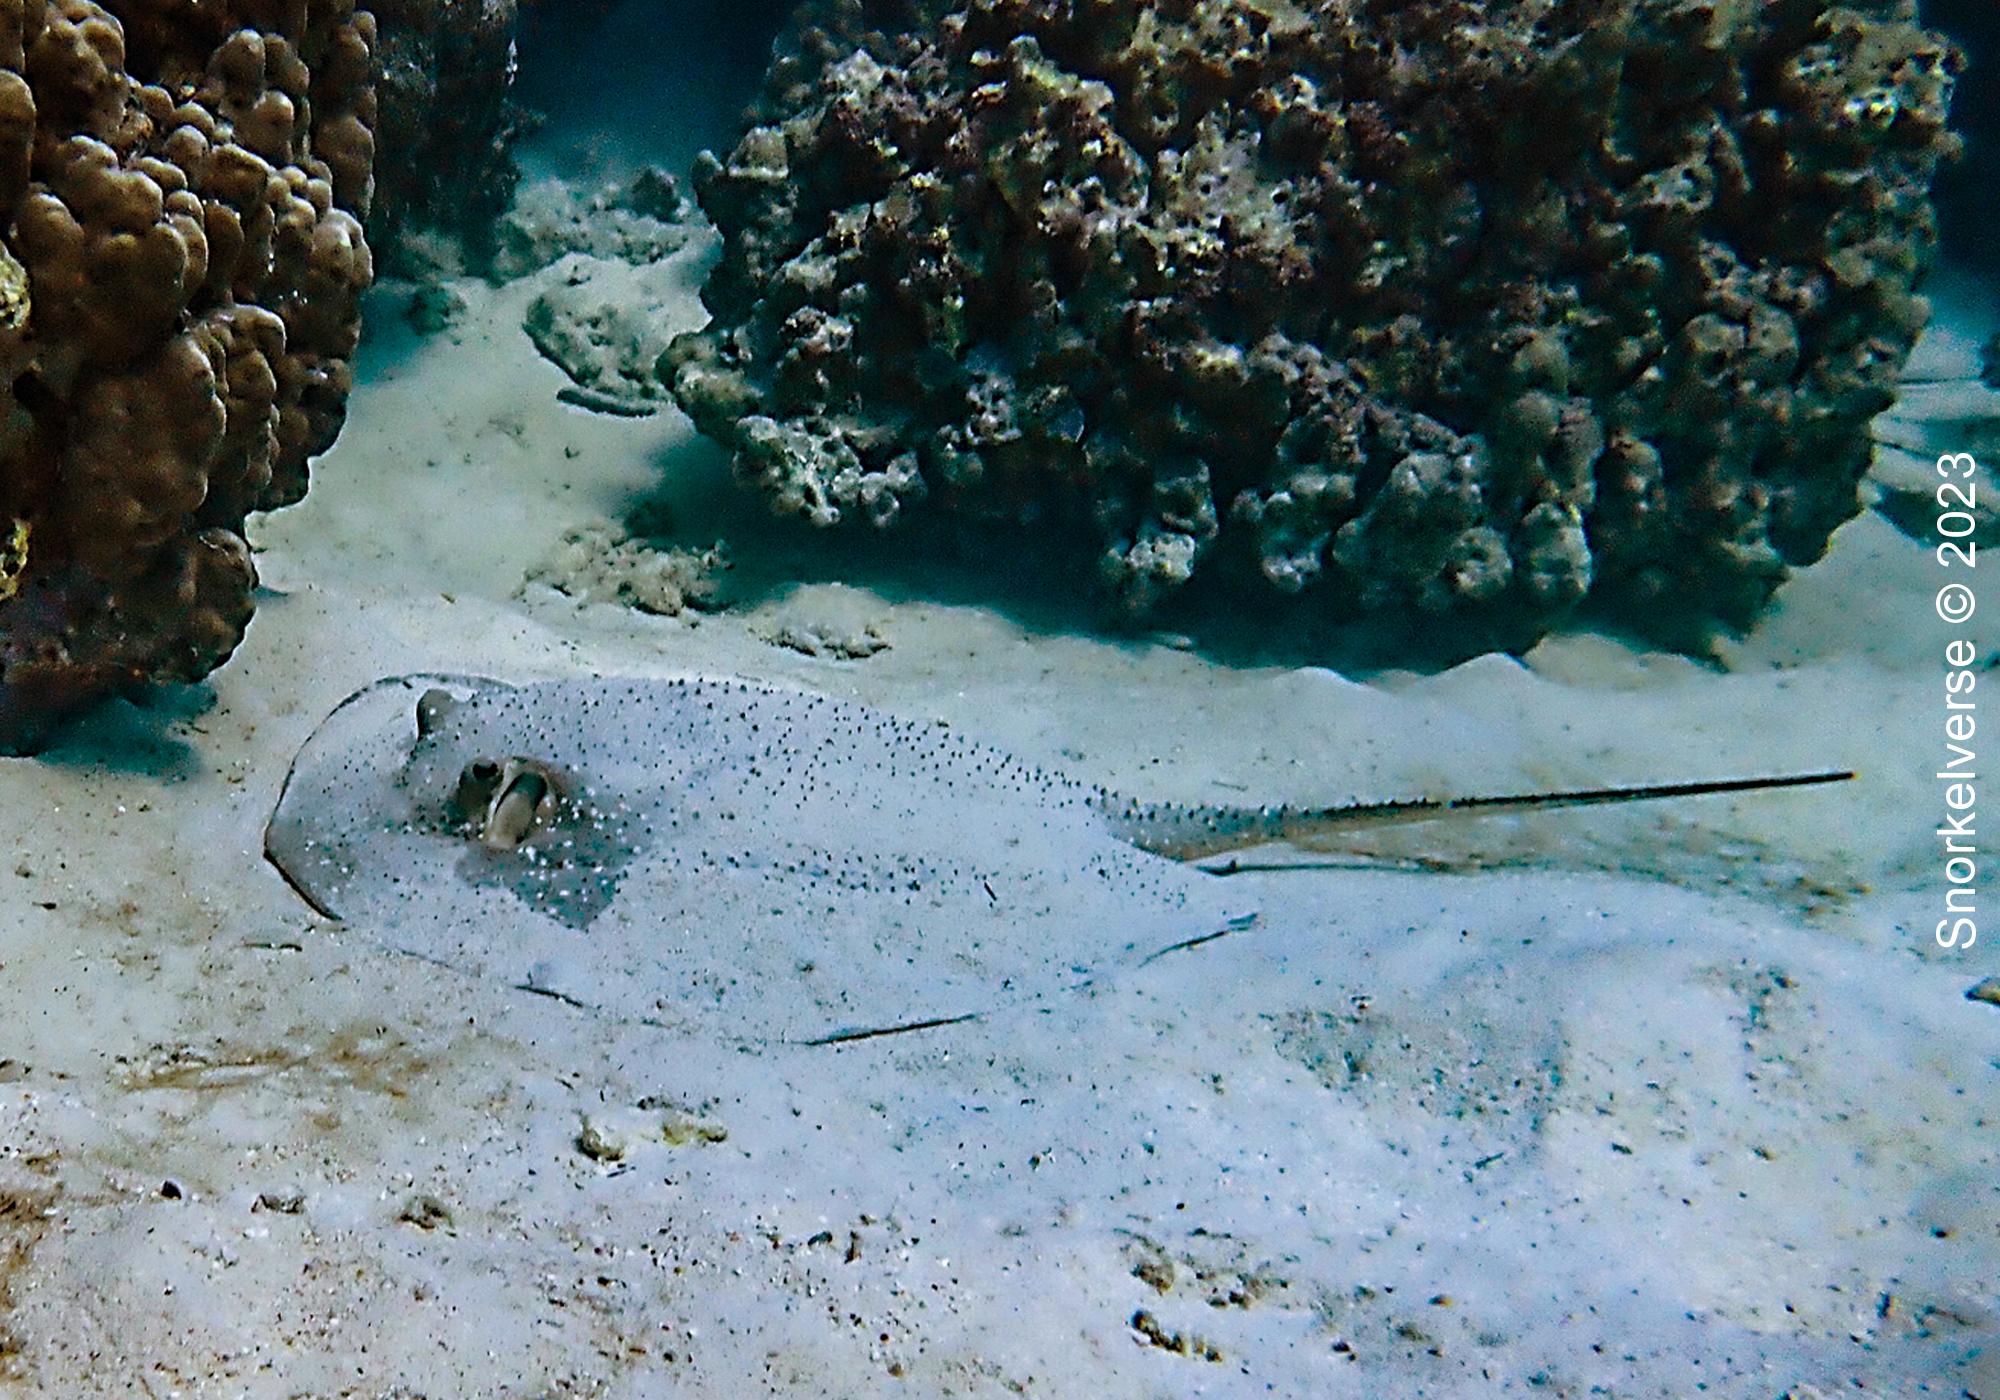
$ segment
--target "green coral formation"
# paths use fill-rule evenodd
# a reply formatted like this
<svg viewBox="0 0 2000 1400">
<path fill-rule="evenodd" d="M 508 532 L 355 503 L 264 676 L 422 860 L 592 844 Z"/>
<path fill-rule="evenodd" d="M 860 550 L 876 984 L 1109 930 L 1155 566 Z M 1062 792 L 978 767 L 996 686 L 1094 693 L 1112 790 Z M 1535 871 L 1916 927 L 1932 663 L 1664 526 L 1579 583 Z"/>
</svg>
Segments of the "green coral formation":
<svg viewBox="0 0 2000 1400">
<path fill-rule="evenodd" d="M 821 524 L 892 526 L 919 511 L 1092 539 L 1109 592 L 1140 614 L 1193 578 L 1262 582 L 1340 617 L 1409 618 L 1469 649 L 1529 641 L 1588 605 L 1683 643 L 1752 620 L 1789 568 L 1811 562 L 1856 509 L 1870 417 L 1892 400 L 1894 378 L 1928 312 L 1916 289 L 1934 241 L 1930 179 L 1956 145 L 1944 122 L 1958 56 L 1903 0 L 1844 6 L 1809 0 L 1724 5 L 1667 0 L 811 0 L 776 56 L 754 124 L 728 158 L 698 168 L 695 187 L 725 246 L 704 294 L 712 324 L 678 340 L 661 365 L 681 404 L 779 510 Z"/>
</svg>

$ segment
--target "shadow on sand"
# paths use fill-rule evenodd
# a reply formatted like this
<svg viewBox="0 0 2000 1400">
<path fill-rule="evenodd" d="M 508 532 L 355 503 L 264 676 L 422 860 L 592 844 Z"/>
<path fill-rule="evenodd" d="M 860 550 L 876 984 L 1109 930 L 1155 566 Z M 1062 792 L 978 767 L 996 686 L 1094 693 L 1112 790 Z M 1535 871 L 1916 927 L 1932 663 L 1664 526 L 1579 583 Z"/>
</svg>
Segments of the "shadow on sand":
<svg viewBox="0 0 2000 1400">
<path fill-rule="evenodd" d="M 1241 668 L 1313 666 L 1361 681 L 1385 671 L 1434 673 L 1493 650 L 1520 656 L 1538 640 L 1533 634 L 1471 630 L 1412 613 L 1345 617 L 1328 610 L 1324 594 L 1289 597 L 1269 588 L 1215 581 L 1222 575 L 1254 578 L 1253 562 L 1212 560 L 1207 578 L 1197 578 L 1142 619 L 1124 615 L 1109 601 L 1099 573 L 1098 548 L 1084 521 L 1051 521 L 1032 528 L 923 515 L 881 533 L 868 527 L 823 529 L 772 515 L 758 495 L 734 482 L 725 452 L 704 438 L 693 437 L 659 455 L 659 487 L 630 503 L 624 522 L 635 535 L 654 544 L 698 548 L 725 540 L 733 566 L 725 596 L 731 606 L 752 607 L 801 584 L 838 582 L 867 588 L 890 601 L 990 607 L 1026 630 L 1152 645 L 1167 640 L 1218 664 Z M 1574 619 L 1569 630 L 1594 631 L 1639 650 L 1659 648 L 1605 618 Z"/>
</svg>

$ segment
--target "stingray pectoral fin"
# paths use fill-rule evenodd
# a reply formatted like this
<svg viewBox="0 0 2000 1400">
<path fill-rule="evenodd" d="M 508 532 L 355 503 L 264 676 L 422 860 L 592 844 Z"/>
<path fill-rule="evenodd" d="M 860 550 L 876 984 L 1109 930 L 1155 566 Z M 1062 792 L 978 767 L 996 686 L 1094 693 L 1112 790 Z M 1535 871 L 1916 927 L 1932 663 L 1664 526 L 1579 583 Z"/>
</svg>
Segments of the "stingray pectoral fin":
<svg viewBox="0 0 2000 1400">
<path fill-rule="evenodd" d="M 265 829 L 264 855 L 290 886 L 317 914 L 339 920 L 342 891 L 355 873 L 326 843 L 327 834 L 340 824 L 340 814 L 360 807 L 371 788 L 369 774 L 399 765 L 408 754 L 413 716 L 419 726 L 426 708 L 433 724 L 446 718 L 446 700 L 454 705 L 481 691 L 511 690 L 507 683 L 483 677 L 422 673 L 380 679 L 347 696 L 313 731 L 292 761 Z"/>
<path fill-rule="evenodd" d="M 1358 831 L 1437 820 L 1818 786 L 1853 780 L 1856 774 L 1848 769 L 1821 772 L 1458 798 L 1420 798 L 1315 809 L 1282 807 L 1258 809 L 1129 807 L 1106 812 L 1127 838 L 1144 849 L 1182 860 L 1199 860 L 1273 843 L 1286 843 L 1307 851 L 1337 847 L 1342 839 Z"/>
<path fill-rule="evenodd" d="M 322 917 L 337 922 L 343 921 L 341 915 L 322 901 L 310 886 L 297 876 L 282 858 L 274 852 L 267 835 L 265 854 L 266 861 L 275 868 L 287 885 L 316 913 Z"/>
</svg>

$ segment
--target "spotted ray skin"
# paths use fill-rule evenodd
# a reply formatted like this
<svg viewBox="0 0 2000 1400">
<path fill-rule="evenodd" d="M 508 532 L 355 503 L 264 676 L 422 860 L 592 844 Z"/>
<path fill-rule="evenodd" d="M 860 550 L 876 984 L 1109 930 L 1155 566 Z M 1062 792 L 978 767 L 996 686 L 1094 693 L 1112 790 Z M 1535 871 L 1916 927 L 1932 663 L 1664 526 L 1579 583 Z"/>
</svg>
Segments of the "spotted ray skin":
<svg viewBox="0 0 2000 1400">
<path fill-rule="evenodd" d="M 485 679 L 413 676 L 384 680 L 348 699 L 310 738 L 295 763 L 267 832 L 266 853 L 307 900 L 395 949 L 614 1015 L 746 1041 L 821 1041 L 974 1015 L 1047 997 L 1175 946 L 1249 924 L 1256 913 L 1240 888 L 1134 845 L 1125 837 L 1175 820 L 961 737 L 948 728 L 810 694 L 727 681 L 574 679 L 512 687 Z M 550 775 L 559 793 L 542 828 L 511 850 L 480 840 L 461 796 L 470 766 L 516 759 Z"/>
<path fill-rule="evenodd" d="M 295 763 L 267 832 L 266 853 L 301 894 L 326 914 L 360 923 L 391 947 L 625 1018 L 701 1029 L 743 1040 L 831 1041 L 943 1024 L 1080 985 L 1104 972 L 1249 926 L 1256 909 L 1216 876 L 1234 865 L 1187 865 L 1274 841 L 1326 850 L 1361 828 L 1413 821 L 1823 785 L 1855 776 L 1839 771 L 1495 796 L 1413 799 L 1317 808 L 1147 805 L 1036 767 L 933 722 L 900 719 L 851 702 L 735 681 L 575 679 L 515 687 L 484 679 L 417 676 L 387 679 L 352 696 L 314 733 Z"/>
</svg>

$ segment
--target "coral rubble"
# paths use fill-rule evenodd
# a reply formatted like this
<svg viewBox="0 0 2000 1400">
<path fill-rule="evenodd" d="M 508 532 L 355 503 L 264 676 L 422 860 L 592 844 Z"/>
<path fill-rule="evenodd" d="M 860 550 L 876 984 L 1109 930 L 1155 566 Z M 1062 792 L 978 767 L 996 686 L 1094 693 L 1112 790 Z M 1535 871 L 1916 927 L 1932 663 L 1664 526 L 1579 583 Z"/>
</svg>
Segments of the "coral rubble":
<svg viewBox="0 0 2000 1400">
<path fill-rule="evenodd" d="M 1114 596 L 1140 612 L 1193 577 L 1257 580 L 1339 616 L 1418 619 L 1467 648 L 1525 643 L 1590 603 L 1683 644 L 1752 619 L 1790 567 L 1811 562 L 1857 506 L 1870 417 L 1892 400 L 1895 374 L 1928 312 L 1916 289 L 1935 238 L 1929 182 L 1956 144 L 1944 121 L 1959 55 L 1917 24 L 1913 0 L 1711 6 L 1672 0 L 812 0 L 777 53 L 754 123 L 728 158 L 698 168 L 695 191 L 725 242 L 704 296 L 714 319 L 661 361 L 680 403 L 779 509 L 815 522 L 889 525 L 917 510 L 1083 531 Z"/>
<path fill-rule="evenodd" d="M 109 690 L 139 682 L 197 680 L 230 655 L 251 616 L 254 569 L 241 531 L 247 511 L 295 502 L 305 492 L 307 460 L 330 445 L 343 419 L 370 258 L 359 221 L 372 195 L 373 21 L 350 0 L 298 0 L 282 7 L 251 0 L 7 0 L 0 20 L 0 362 L 0 749 L 31 746 L 56 716 Z"/>
<path fill-rule="evenodd" d="M 661 309 L 678 284 L 675 270 L 661 266 L 635 268 L 613 261 L 578 259 L 579 265 L 536 297 L 526 309 L 521 326 L 537 350 L 568 375 L 575 392 L 563 394 L 565 400 L 596 411 L 626 416 L 646 416 L 656 411 L 666 396 L 652 368 L 669 343 Z"/>
<path fill-rule="evenodd" d="M 722 575 L 729 567 L 727 551 L 720 542 L 706 549 L 657 548 L 612 521 L 594 521 L 568 530 L 551 553 L 529 570 L 516 596 L 525 597 L 533 587 L 544 586 L 583 603 L 615 603 L 660 616 L 677 616 L 688 610 L 711 610 L 719 605 Z"/>
<path fill-rule="evenodd" d="M 572 386 L 560 395 L 568 402 L 597 411 L 632 416 L 650 415 L 668 395 L 653 369 L 670 341 L 669 316 L 662 308 L 677 295 L 682 273 L 665 261 L 685 244 L 697 222 L 671 175 L 649 167 L 628 181 L 589 191 L 552 179 L 525 187 L 497 229 L 488 276 L 497 283 L 527 276 L 559 261 L 565 265 L 528 307 L 522 325 L 537 350 L 571 377 Z"/>
<path fill-rule="evenodd" d="M 679 249 L 688 240 L 691 210 L 672 174 L 648 166 L 629 179 L 589 191 L 558 179 L 539 180 L 519 190 L 512 207 L 496 222 L 488 277 L 497 283 L 518 279 L 573 253 L 636 264 L 658 261 Z"/>
</svg>

